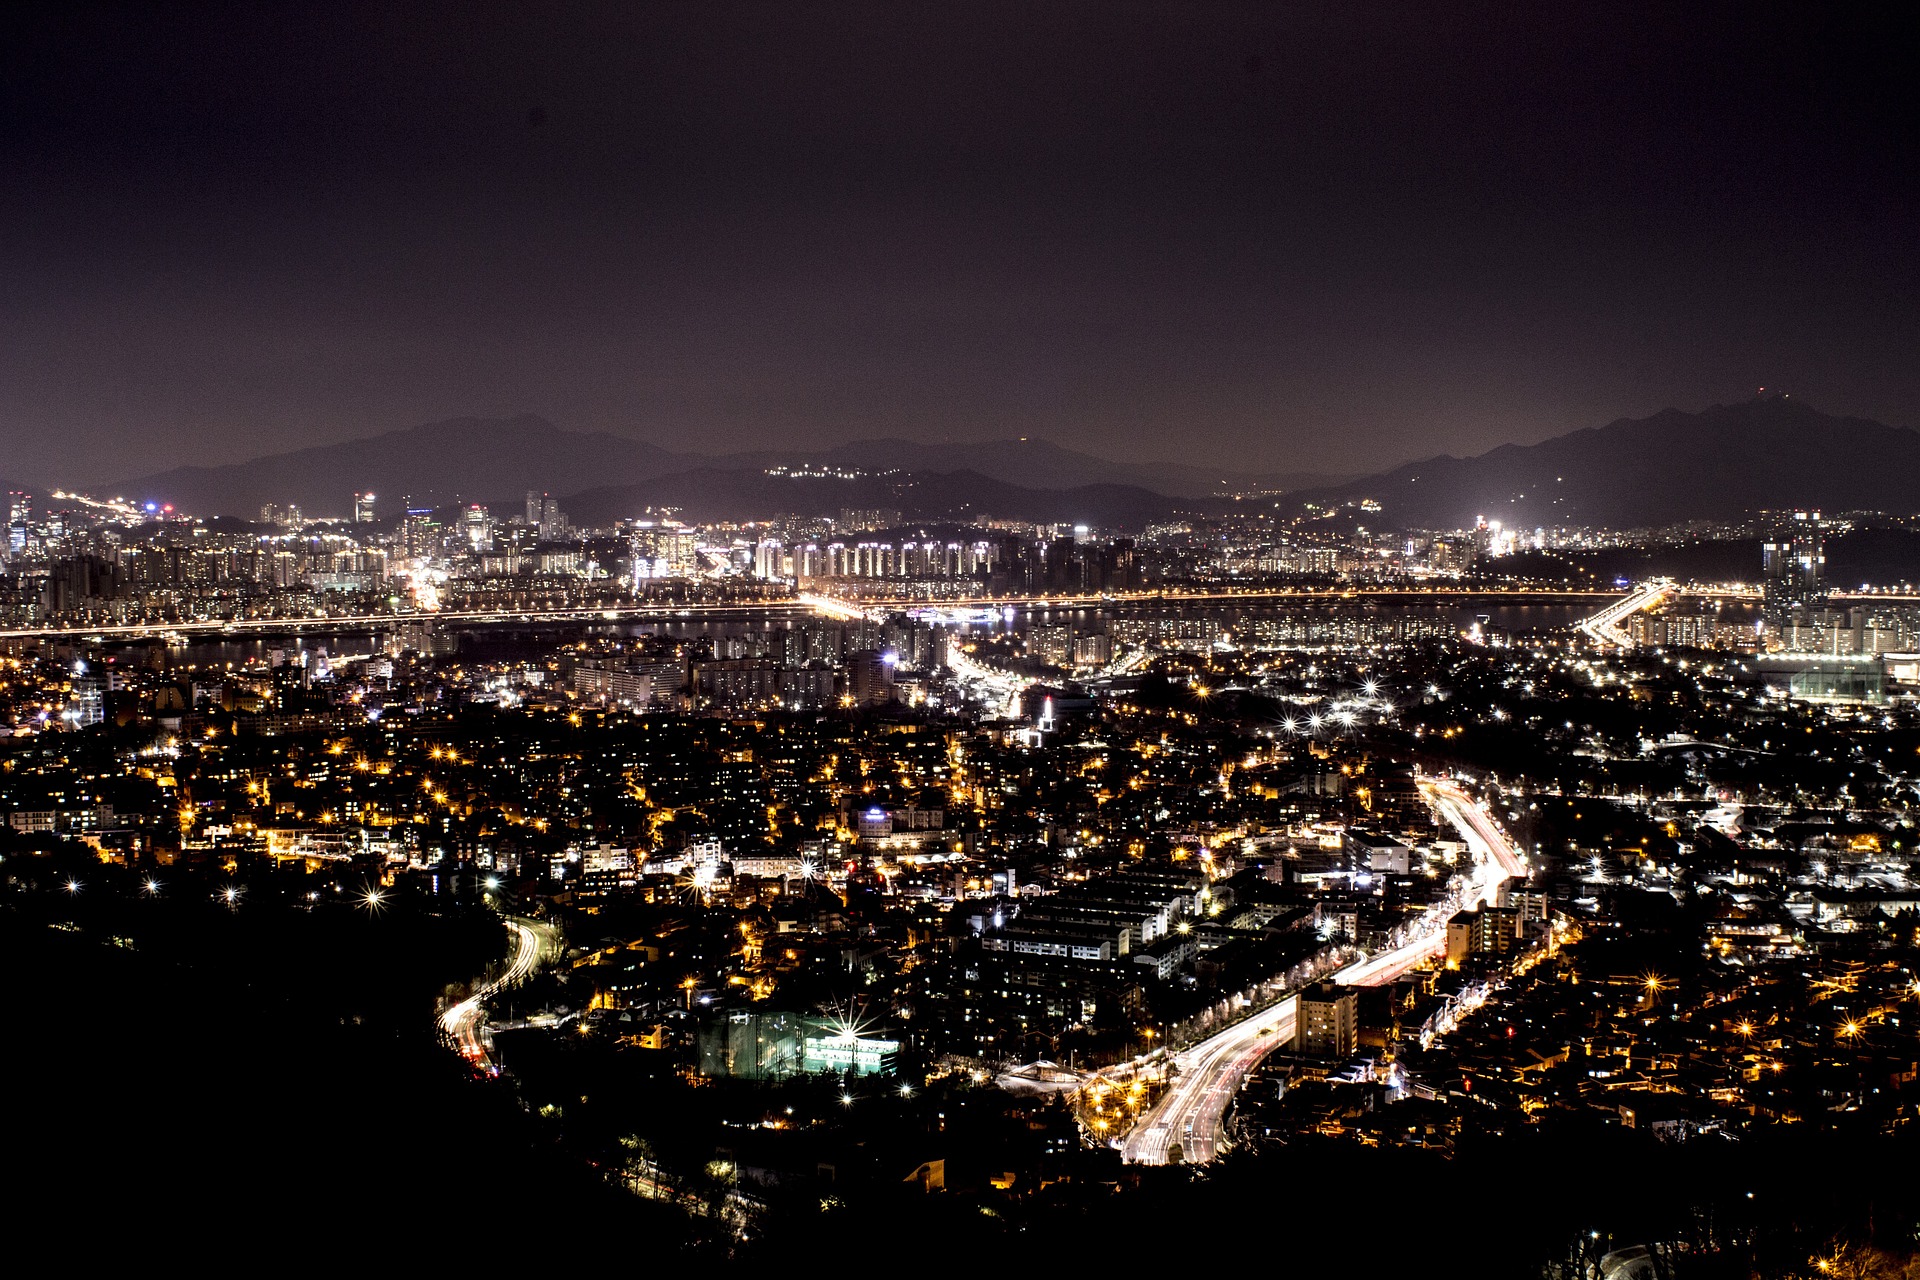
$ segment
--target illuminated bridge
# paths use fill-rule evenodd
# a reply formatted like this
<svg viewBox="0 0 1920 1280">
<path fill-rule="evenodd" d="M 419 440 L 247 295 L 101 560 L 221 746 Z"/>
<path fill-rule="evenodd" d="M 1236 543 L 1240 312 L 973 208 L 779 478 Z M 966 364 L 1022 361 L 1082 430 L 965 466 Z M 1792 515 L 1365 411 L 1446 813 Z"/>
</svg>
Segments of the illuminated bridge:
<svg viewBox="0 0 1920 1280">
<path fill-rule="evenodd" d="M 810 594 L 778 599 L 716 603 L 653 603 L 518 610 L 492 609 L 231 619 L 204 619 L 112 625 L 76 621 L 0 630 L 0 640 L 68 638 L 131 639 L 156 637 L 289 635 L 305 631 L 380 630 L 398 625 L 431 622 L 466 626 L 634 622 L 806 615 L 822 615 L 847 620 L 879 617 L 898 609 L 1098 608 L 1226 604 L 1269 605 L 1354 602 L 1459 605 L 1467 603 L 1580 604 L 1611 594 L 1574 588 L 1514 586 L 1476 588 L 1464 584 L 1400 586 L 1383 584 L 1328 587 L 1232 588 L 1213 590 L 1152 589 L 1133 592 L 1073 593 L 928 599 L 905 596 L 873 598 Z M 1617 625 L 1624 618 L 1676 589 L 1670 581 L 1650 582 L 1579 625 L 1607 645 L 1629 646 L 1631 641 Z M 1757 597 L 1754 589 L 1730 584 L 1689 585 L 1688 594 L 1732 601 Z M 1835 593 L 1835 601 L 1884 599 L 1887 594 Z"/>
<path fill-rule="evenodd" d="M 790 599 L 707 604 L 661 604 L 526 610 L 474 610 L 350 615 L 342 614 L 224 620 L 218 619 L 115 625 L 77 623 L 0 631 L 0 640 L 72 637 L 111 639 L 201 636 L 257 636 L 290 634 L 311 630 L 341 632 L 379 630 L 404 625 L 432 624 L 481 625 L 667 621 L 700 618 L 749 618 L 809 614 L 819 611 L 807 602 Z"/>
<path fill-rule="evenodd" d="M 846 608 L 889 611 L 924 608 L 970 609 L 1015 607 L 1025 609 L 1088 608 L 1151 605 L 1266 604 L 1347 602 L 1459 604 L 1467 601 L 1524 604 L 1556 603 L 1581 604 L 1612 593 L 1574 587 L 1509 585 L 1486 587 L 1458 583 L 1405 585 L 1382 583 L 1329 586 L 1229 587 L 1213 589 L 1154 588 L 1131 591 L 1030 593 L 942 597 L 858 595 L 802 597 L 814 601 L 829 599 Z"/>
<path fill-rule="evenodd" d="M 1634 647 L 1634 641 L 1621 624 L 1633 614 L 1655 606 L 1675 590 L 1675 584 L 1669 579 L 1652 579 L 1636 588 L 1632 593 L 1583 620 L 1579 625 L 1579 630 L 1597 643 L 1629 649 Z"/>
</svg>

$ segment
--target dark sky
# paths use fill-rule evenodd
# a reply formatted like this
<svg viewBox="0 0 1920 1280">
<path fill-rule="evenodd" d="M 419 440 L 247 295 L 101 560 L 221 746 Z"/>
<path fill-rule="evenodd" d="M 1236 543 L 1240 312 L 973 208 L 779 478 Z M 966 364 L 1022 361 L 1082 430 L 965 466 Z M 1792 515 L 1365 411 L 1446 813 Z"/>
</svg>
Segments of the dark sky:
<svg viewBox="0 0 1920 1280">
<path fill-rule="evenodd" d="M 1033 434 L 1117 457 L 1273 468 L 1369 469 L 1439 451 L 1472 452 L 1673 406 L 1692 409 L 1777 385 L 1824 409 L 1920 426 L 1920 302 L 1912 119 L 1901 109 L 1920 50 L 1908 4 L 1124 3 L 493 5 L 11 6 L 0 22 L 0 473 L 28 480 L 107 480 L 182 462 L 223 461 L 455 416 L 523 412 L 703 450 L 829 443 L 887 432 L 933 439 Z"/>
</svg>

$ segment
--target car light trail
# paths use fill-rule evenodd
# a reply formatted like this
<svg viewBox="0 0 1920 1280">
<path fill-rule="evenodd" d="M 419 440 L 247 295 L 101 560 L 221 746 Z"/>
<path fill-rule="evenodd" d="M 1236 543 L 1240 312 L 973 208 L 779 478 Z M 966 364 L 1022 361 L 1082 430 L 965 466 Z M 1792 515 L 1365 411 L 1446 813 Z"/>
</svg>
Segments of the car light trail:
<svg viewBox="0 0 1920 1280">
<path fill-rule="evenodd" d="M 1174 1056 L 1177 1079 L 1123 1142 L 1123 1160 L 1137 1164 L 1207 1163 L 1227 1146 L 1223 1125 L 1225 1113 L 1250 1071 L 1269 1053 L 1291 1041 L 1298 996 L 1290 996 Z M 1474 865 L 1449 903 L 1430 910 L 1415 935 L 1400 945 L 1344 967 L 1327 977 L 1344 985 L 1377 985 L 1388 982 L 1445 949 L 1447 918 L 1456 910 L 1494 899 L 1503 880 L 1526 874 L 1525 863 L 1484 809 L 1453 783 L 1423 778 L 1419 786 L 1433 808 L 1460 832 L 1474 855 Z"/>
<path fill-rule="evenodd" d="M 508 922 L 515 933 L 515 951 L 508 968 L 499 978 L 485 984 L 469 997 L 443 1010 L 439 1019 L 441 1028 L 458 1052 L 478 1069 L 495 1075 L 497 1068 L 490 1056 L 491 1036 L 484 1022 L 484 1001 L 494 993 L 519 983 L 529 976 L 537 965 L 541 950 L 541 933 L 524 921 L 512 920 Z"/>
</svg>

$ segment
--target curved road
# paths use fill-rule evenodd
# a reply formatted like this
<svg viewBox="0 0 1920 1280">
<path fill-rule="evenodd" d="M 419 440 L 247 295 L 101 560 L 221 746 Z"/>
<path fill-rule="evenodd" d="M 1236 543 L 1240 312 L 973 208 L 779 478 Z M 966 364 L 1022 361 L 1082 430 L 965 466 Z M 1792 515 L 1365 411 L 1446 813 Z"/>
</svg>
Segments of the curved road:
<svg viewBox="0 0 1920 1280">
<path fill-rule="evenodd" d="M 457 1050 L 475 1067 L 490 1074 L 497 1074 L 498 1068 L 490 1059 L 491 1038 L 484 1020 L 484 1001 L 495 992 L 516 984 L 530 975 L 538 964 L 543 947 L 551 937 L 551 927 L 510 918 L 507 922 L 515 933 L 515 950 L 508 967 L 498 978 L 479 987 L 467 998 L 443 1010 L 439 1018 L 441 1028 Z"/>
<path fill-rule="evenodd" d="M 1292 1041 L 1298 996 L 1290 996 L 1174 1056 L 1179 1076 L 1130 1134 L 1121 1149 L 1127 1163 L 1167 1164 L 1177 1144 L 1183 1163 L 1204 1163 L 1213 1160 L 1226 1145 L 1223 1124 L 1225 1113 L 1249 1072 L 1270 1052 Z M 1424 779 L 1420 786 L 1435 810 L 1459 831 L 1473 853 L 1474 867 L 1448 905 L 1430 910 L 1415 935 L 1401 945 L 1345 967 L 1331 975 L 1331 980 L 1349 985 L 1381 985 L 1445 949 L 1447 920 L 1454 911 L 1492 900 L 1505 878 L 1526 875 L 1524 861 L 1484 809 L 1453 783 Z"/>
</svg>

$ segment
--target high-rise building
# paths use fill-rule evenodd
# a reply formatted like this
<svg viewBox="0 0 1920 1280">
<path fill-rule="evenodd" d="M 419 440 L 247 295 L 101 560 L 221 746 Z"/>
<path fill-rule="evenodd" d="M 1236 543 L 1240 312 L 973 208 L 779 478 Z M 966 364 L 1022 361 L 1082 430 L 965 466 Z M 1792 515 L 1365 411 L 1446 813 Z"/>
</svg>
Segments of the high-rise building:
<svg viewBox="0 0 1920 1280">
<path fill-rule="evenodd" d="M 1026 639 L 1026 648 L 1029 656 L 1056 667 L 1066 667 L 1072 664 L 1074 634 L 1072 628 L 1064 624 L 1043 625 L 1030 626 Z"/>
<path fill-rule="evenodd" d="M 1819 512 L 1795 511 L 1763 544 L 1763 608 L 1768 628 L 1777 634 L 1791 627 L 1798 615 L 1825 602 L 1824 540 L 1825 524 Z"/>
<path fill-rule="evenodd" d="M 6 548 L 11 555 L 18 555 L 25 550 L 31 519 L 31 496 L 23 491 L 10 491 L 8 495 L 8 522 L 6 532 Z"/>
<path fill-rule="evenodd" d="M 847 690 L 856 706 L 875 706 L 891 701 L 893 692 L 893 662 L 880 652 L 872 650 L 864 650 L 849 654 L 847 660 Z"/>
<path fill-rule="evenodd" d="M 461 514 L 461 528 L 470 549 L 476 551 L 486 550 L 492 547 L 493 542 L 491 517 L 486 507 L 479 504 L 471 504 Z"/>
<path fill-rule="evenodd" d="M 787 576 L 785 569 L 786 552 L 783 542 L 778 539 L 761 539 L 754 548 L 754 577 L 764 580 L 779 580 Z"/>
<path fill-rule="evenodd" d="M 1506 953 L 1520 944 L 1522 934 L 1520 909 L 1504 906 L 1490 906 L 1457 912 L 1449 919 L 1447 935 L 1448 946 L 1447 955 L 1449 966 L 1457 967 L 1473 956 Z"/>
<path fill-rule="evenodd" d="M 100 675 L 76 674 L 70 682 L 70 699 L 67 716 L 78 728 L 90 727 L 104 722 L 106 679 Z"/>
<path fill-rule="evenodd" d="M 567 520 L 556 499 L 543 498 L 540 503 L 537 523 L 539 540 L 545 542 L 554 542 L 564 540 L 567 532 Z"/>
<path fill-rule="evenodd" d="M 897 527 L 901 521 L 901 511 L 897 509 L 874 508 L 870 509 L 842 509 L 837 522 L 839 528 L 850 531 L 876 531 Z"/>
<path fill-rule="evenodd" d="M 528 490 L 525 495 L 525 515 L 526 523 L 530 526 L 537 526 L 541 523 L 543 507 L 543 494 L 534 490 Z"/>
<path fill-rule="evenodd" d="M 376 498 L 374 493 L 356 493 L 354 500 L 354 523 L 372 523 L 376 520 L 375 508 Z"/>
<path fill-rule="evenodd" d="M 1323 981 L 1307 989 L 1299 996 L 1296 1018 L 1295 1052 L 1304 1056 L 1331 1059 L 1343 1059 L 1352 1055 L 1357 1047 L 1357 998 L 1355 989 Z"/>
<path fill-rule="evenodd" d="M 415 507 L 410 495 L 403 499 L 402 514 L 397 531 L 396 543 L 403 555 L 415 557 L 431 556 L 438 553 L 442 527 L 434 517 L 436 511 L 430 506 Z"/>
</svg>

